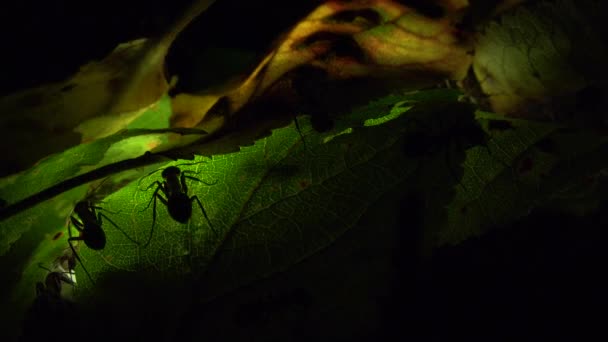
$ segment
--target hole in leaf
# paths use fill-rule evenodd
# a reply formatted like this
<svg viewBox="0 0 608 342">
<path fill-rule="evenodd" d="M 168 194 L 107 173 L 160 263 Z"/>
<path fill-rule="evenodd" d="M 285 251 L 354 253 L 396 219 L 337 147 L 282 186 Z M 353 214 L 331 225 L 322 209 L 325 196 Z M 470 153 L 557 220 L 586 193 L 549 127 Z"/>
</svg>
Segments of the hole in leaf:
<svg viewBox="0 0 608 342">
<path fill-rule="evenodd" d="M 345 11 L 338 13 L 330 17 L 329 19 L 334 21 L 341 22 L 347 22 L 352 23 L 354 22 L 359 23 L 363 22 L 365 27 L 371 27 L 376 26 L 380 24 L 382 20 L 381 16 L 375 11 L 371 9 L 361 9 L 355 10 Z"/>
<path fill-rule="evenodd" d="M 57 232 L 53 237 L 52 240 L 58 240 L 63 234 L 63 232 L 59 231 L 61 232 Z"/>
<path fill-rule="evenodd" d="M 432 18 L 440 18 L 445 15 L 444 10 L 437 4 L 427 0 L 403 0 L 399 2 L 409 7 L 415 9 L 419 13 L 425 16 Z"/>
</svg>

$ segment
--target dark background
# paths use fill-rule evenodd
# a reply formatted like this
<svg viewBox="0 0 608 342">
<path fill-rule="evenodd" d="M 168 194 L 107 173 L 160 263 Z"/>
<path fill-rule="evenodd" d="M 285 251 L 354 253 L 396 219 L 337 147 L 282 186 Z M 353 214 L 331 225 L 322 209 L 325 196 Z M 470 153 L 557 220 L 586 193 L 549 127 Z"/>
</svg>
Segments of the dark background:
<svg viewBox="0 0 608 342">
<path fill-rule="evenodd" d="M 159 34 L 182 14 L 192 1 L 188 0 L 174 0 L 170 1 L 154 0 L 148 1 L 140 0 L 91 2 L 71 0 L 41 1 L 24 0 L 12 2 L 3 2 L 0 6 L 0 21 L 3 47 L 1 56 L 3 80 L 0 93 L 4 94 L 46 82 L 63 80 L 88 61 L 102 59 L 120 43 L 143 37 Z M 281 1 L 275 0 L 260 2 L 236 0 L 221 0 L 216 2 L 181 34 L 171 52 L 168 62 L 170 74 L 187 74 L 188 66 L 193 63 L 192 54 L 209 46 L 234 48 L 251 50 L 261 54 L 268 50 L 273 41 L 288 28 L 310 12 L 320 1 Z"/>
<path fill-rule="evenodd" d="M 385 250 L 385 266 L 389 281 L 378 281 L 380 295 L 352 291 L 352 300 L 331 306 L 331 298 L 359 285 L 324 280 L 331 272 L 309 267 L 298 268 L 299 275 L 278 275 L 237 292 L 233 297 L 221 298 L 181 318 L 183 327 L 176 334 L 185 338 L 198 333 L 191 328 L 202 322 L 209 322 L 210 337 L 223 338 L 238 337 L 249 340 L 272 341 L 287 337 L 304 341 L 326 337 L 335 340 L 370 340 L 394 335 L 428 341 L 467 336 L 481 340 L 530 340 L 536 337 L 555 338 L 603 333 L 608 284 L 604 280 L 608 218 L 605 202 L 597 213 L 584 217 L 538 211 L 512 225 L 455 246 L 440 248 L 429 258 L 418 255 L 412 226 L 416 226 L 417 203 L 404 200 L 401 230 L 394 231 L 393 247 Z M 0 4 L 1 59 L 2 77 L 0 95 L 48 82 L 63 80 L 88 61 L 102 58 L 119 43 L 160 32 L 178 16 L 190 2 L 185 0 L 159 1 L 128 0 L 95 2 L 87 1 L 22 1 Z M 189 78 L 188 72 L 196 63 L 197 52 L 211 46 L 243 49 L 259 55 L 267 51 L 277 37 L 316 6 L 321 1 L 247 1 L 219 0 L 180 36 L 168 58 L 168 72 L 180 74 L 180 90 L 186 91 L 196 89 L 196 77 Z M 345 257 L 336 267 L 354 274 L 353 282 L 374 282 L 374 270 L 358 265 L 374 265 L 360 261 Z M 226 311 L 225 320 L 209 319 L 213 314 Z M 317 279 L 309 284 L 294 284 L 294 279 Z M 244 336 L 237 327 L 252 333 Z M 365 316 L 354 319 L 353 312 Z M 329 305 L 317 305 L 321 299 Z M 221 329 L 223 323 L 232 329 Z M 273 328 L 272 321 L 282 326 Z M 373 254 L 383 252 L 372 248 Z M 369 309 L 371 301 L 376 309 Z M 277 316 L 288 316 L 280 321 Z"/>
</svg>

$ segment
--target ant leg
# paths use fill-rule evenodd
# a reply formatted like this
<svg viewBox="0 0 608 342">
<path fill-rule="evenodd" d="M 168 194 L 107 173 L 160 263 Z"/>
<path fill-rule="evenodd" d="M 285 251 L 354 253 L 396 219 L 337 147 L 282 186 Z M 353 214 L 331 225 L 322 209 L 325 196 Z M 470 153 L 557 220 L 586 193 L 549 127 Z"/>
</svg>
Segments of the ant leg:
<svg viewBox="0 0 608 342">
<path fill-rule="evenodd" d="M 97 218 L 100 223 L 102 222 L 102 218 L 104 218 L 108 221 L 128 239 L 132 242 L 139 246 L 140 244 L 132 238 L 122 229 L 106 215 L 102 213 L 98 213 Z"/>
<path fill-rule="evenodd" d="M 38 264 L 39 268 L 40 268 L 47 271 L 47 272 L 52 273 L 53 271 L 46 267 L 40 262 Z"/>
<path fill-rule="evenodd" d="M 98 206 L 93 206 L 90 208 L 92 208 L 96 210 L 102 210 L 109 213 L 114 214 L 118 214 L 122 212 L 122 210 L 117 211 L 119 212 L 114 212 Z"/>
<path fill-rule="evenodd" d="M 161 200 L 162 203 L 166 206 L 168 206 L 167 200 L 157 193 L 159 189 L 163 189 L 159 187 L 155 192 L 153 199 L 151 199 L 151 201 L 153 200 L 154 201 L 153 210 L 153 220 L 149 236 L 146 242 L 143 246 L 145 248 L 148 246 L 152 238 L 156 220 L 157 212 L 156 213 L 157 203 L 157 198 Z"/>
<path fill-rule="evenodd" d="M 209 162 L 208 161 L 204 159 L 198 162 L 190 163 L 185 163 L 179 164 L 173 165 L 177 167 L 184 166 L 191 166 L 200 164 Z"/>
<path fill-rule="evenodd" d="M 192 180 L 197 181 L 204 184 L 208 186 L 211 186 L 217 184 L 218 181 L 216 180 L 212 183 L 208 183 L 197 178 L 191 176 L 183 175 L 184 180 L 184 184 L 181 185 L 183 185 L 185 184 L 185 180 L 186 178 Z M 184 188 L 187 190 L 187 187 Z"/>
<path fill-rule="evenodd" d="M 70 219 L 70 221 L 68 221 L 68 233 L 70 238 L 72 237 L 71 232 L 70 223 L 81 233 L 83 232 L 84 224 L 77 220 L 75 216 L 71 216 Z"/>
<path fill-rule="evenodd" d="M 194 177 L 189 176 L 185 176 L 183 177 L 192 180 L 197 181 L 204 184 L 208 186 L 210 186 L 214 185 L 218 183 L 218 181 L 216 180 L 213 182 L 209 182 L 211 183 L 206 182 Z"/>
<path fill-rule="evenodd" d="M 76 251 L 72 243 L 72 241 L 84 240 L 83 239 L 82 237 L 71 237 L 68 239 L 68 243 L 71 249 L 73 254 L 78 261 L 81 265 L 86 274 L 93 284 L 95 284 L 95 283 L 88 271 L 86 269 L 82 261 Z"/>
<path fill-rule="evenodd" d="M 210 227 L 213 232 L 216 236 L 218 236 L 217 232 L 214 228 L 211 222 L 208 217 L 206 212 L 201 202 L 196 195 L 195 195 L 190 198 L 191 202 L 192 201 L 196 200 L 204 216 L 209 224 Z"/>
<path fill-rule="evenodd" d="M 67 225 L 68 231 L 68 237 L 69 235 L 68 242 L 70 239 L 81 240 L 83 239 L 75 238 L 72 236 L 71 229 L 71 225 L 73 225 L 80 234 L 81 236 L 84 228 L 84 224 L 79 221 L 76 217 L 72 216 L 70 216 L 70 220 L 69 220 Z M 73 248 L 72 251 L 74 252 Z"/>
<path fill-rule="evenodd" d="M 140 212 L 142 212 L 148 209 L 153 199 L 154 201 L 159 191 L 159 190 L 163 189 L 162 185 L 163 184 L 158 181 L 155 181 L 146 188 L 146 191 L 150 189 L 153 185 L 157 185 L 157 187 L 154 192 L 150 200 L 147 205 L 144 209 L 140 210 Z"/>
<path fill-rule="evenodd" d="M 186 182 L 186 178 L 189 179 L 200 182 L 204 184 L 209 186 L 213 185 L 217 183 L 217 179 L 214 183 L 208 183 L 201 180 L 195 177 L 185 175 L 187 171 L 184 172 L 182 172 L 180 178 L 180 183 L 185 194 L 186 193 L 187 195 L 188 191 L 188 187 Z"/>
</svg>

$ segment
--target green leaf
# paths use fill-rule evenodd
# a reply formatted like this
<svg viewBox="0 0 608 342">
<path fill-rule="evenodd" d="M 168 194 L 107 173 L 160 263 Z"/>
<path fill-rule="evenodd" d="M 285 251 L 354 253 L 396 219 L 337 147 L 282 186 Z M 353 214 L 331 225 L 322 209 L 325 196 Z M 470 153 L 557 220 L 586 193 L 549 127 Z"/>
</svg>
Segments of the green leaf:
<svg viewBox="0 0 608 342">
<path fill-rule="evenodd" d="M 218 235 L 214 234 L 194 201 L 192 221 L 185 225 L 175 222 L 168 214 L 164 205 L 158 200 L 156 222 L 150 246 L 146 248 L 135 245 L 120 231 L 105 223 L 108 245 L 103 251 L 98 252 L 82 247 L 80 253 L 93 278 L 116 271 L 154 271 L 161 275 L 206 274 L 206 286 L 216 295 L 221 289 L 232 288 L 284 269 L 328 246 L 354 225 L 367 207 L 388 190 L 399 186 L 408 191 L 420 183 L 433 203 L 427 213 L 427 231 L 434 244 L 454 243 L 485 231 L 489 226 L 506 223 L 521 216 L 546 198 L 530 190 L 537 186 L 541 173 L 550 171 L 555 161 L 564 156 L 534 157 L 539 166 L 531 173 L 516 175 L 517 162 L 536 152 L 535 144 L 553 133 L 559 126 L 504 118 L 481 113 L 478 120 L 503 120 L 515 128 L 494 134 L 488 145 L 468 148 L 462 157 L 453 155 L 450 163 L 461 160 L 464 166 L 460 177 L 452 177 L 450 167 L 459 168 L 458 163 L 445 168 L 446 153 L 431 154 L 429 158 L 411 158 L 403 154 L 404 144 L 415 131 L 419 120 L 446 120 L 444 116 L 455 115 L 453 101 L 456 97 L 445 91 L 436 93 L 437 104 L 429 103 L 430 93 L 390 96 L 355 111 L 338 126 L 337 130 L 349 122 L 361 124 L 362 113 L 389 114 L 407 102 L 416 109 L 413 113 L 401 111 L 391 120 L 375 126 L 351 127 L 350 133 L 335 136 L 335 131 L 324 135 L 312 134 L 309 125 L 303 125 L 306 147 L 294 126 L 276 130 L 271 135 L 238 152 L 206 160 L 199 158 L 180 168 L 195 172 L 199 178 L 208 183 L 218 181 L 212 186 L 188 180 L 190 194 L 196 194 L 201 201 Z M 109 216 L 131 237 L 143 244 L 151 233 L 153 204 L 149 205 L 156 181 L 162 181 L 159 171 L 116 192 L 104 199 L 104 208 L 117 214 Z M 250 266 L 242 268 L 226 267 L 226 263 L 239 264 L 239 260 Z M 447 148 L 454 149 L 455 141 L 445 141 Z M 86 276 L 80 271 L 78 275 L 81 280 Z M 176 162 L 163 166 L 184 164 Z"/>
<path fill-rule="evenodd" d="M 170 217 L 164 204 L 158 201 L 156 222 L 150 245 L 142 246 L 152 232 L 153 195 L 157 181 L 162 181 L 161 172 L 150 173 L 120 188 L 112 188 L 109 192 L 93 186 L 87 196 L 104 197 L 101 212 L 118 225 L 119 230 L 103 217 L 107 241 L 104 250 L 94 251 L 79 242 L 77 248 L 84 265 L 96 283 L 92 284 L 80 265 L 76 267 L 79 301 L 89 296 L 102 306 L 126 300 L 145 305 L 155 293 L 163 292 L 160 306 L 172 312 L 191 302 L 206 302 L 246 285 L 287 270 L 334 245 L 350 230 L 365 229 L 381 234 L 396 230 L 375 228 L 383 225 L 398 226 L 397 231 L 423 230 L 423 239 L 409 246 L 427 251 L 447 243 L 456 243 L 508 223 L 546 203 L 576 182 L 578 178 L 606 167 L 602 154 L 607 146 L 606 139 L 582 131 L 566 130 L 556 124 L 510 119 L 488 113 L 474 113 L 474 108 L 456 101 L 458 96 L 451 90 L 388 95 L 337 119 L 335 130 L 322 134 L 314 131 L 307 120 L 299 120 L 303 138 L 294 125 L 274 130 L 271 135 L 235 153 L 168 163 L 161 167 L 175 165 L 211 186 L 187 178 L 189 194 L 199 197 L 213 226 L 213 231 L 194 201 L 192 217 L 187 224 L 180 224 Z M 74 201 L 84 198 L 87 188 L 83 186 L 58 197 L 63 209 L 50 201 L 3 222 L 3 229 L 5 223 L 31 225 L 28 220 L 33 218 L 37 229 L 55 229 L 64 225 Z M 402 204 L 389 205 L 387 201 L 401 202 L 401 198 L 414 198 L 420 209 L 409 212 L 420 216 L 402 217 Z M 18 287 L 33 290 L 36 276 L 26 276 Z M 45 260 L 51 256 L 35 250 L 30 260 Z M 379 202 L 391 208 L 377 215 Z M 366 126 L 366 120 L 379 120 Z M 140 243 L 133 243 L 125 234 Z"/>
<path fill-rule="evenodd" d="M 167 126 L 171 110 L 169 97 L 165 96 L 157 105 L 147 110 L 137 122 L 132 123 L 132 128 L 86 144 L 78 145 L 63 152 L 52 155 L 39 162 L 36 166 L 18 174 L 3 179 L 0 183 L 0 197 L 10 204 L 31 196 L 62 181 L 95 168 L 114 163 L 121 160 L 139 156 L 153 147 L 159 145 L 167 144 Z M 82 197 L 86 189 L 82 187 L 75 191 L 73 196 L 64 196 L 50 200 L 37 206 L 31 211 L 21 213 L 14 217 L 0 222 L 0 255 L 5 254 L 9 247 L 25 232 L 32 228 L 37 229 L 44 229 L 41 225 L 49 225 L 49 217 L 57 216 L 56 224 L 67 216 L 74 202 Z"/>
<path fill-rule="evenodd" d="M 100 61 L 91 62 L 81 67 L 79 72 L 63 82 L 44 85 L 0 98 L 0 123 L 0 151 L 4 159 L 0 175 L 5 176 L 31 167 L 42 159 L 83 143 L 106 137 L 125 128 L 147 110 L 151 106 L 155 106 L 167 93 L 170 86 L 169 82 L 165 77 L 165 58 L 172 44 L 180 32 L 195 18 L 213 4 L 215 0 L 195 0 L 177 21 L 160 36 L 148 39 L 143 38 L 118 45 L 110 54 Z M 19 149 L 11 148 L 17 144 Z"/>
<path fill-rule="evenodd" d="M 483 100 L 489 102 L 494 112 L 529 118 L 555 118 L 573 111 L 575 115 L 580 115 L 575 107 L 573 95 L 585 87 L 606 80 L 606 69 L 599 67 L 608 56 L 608 48 L 598 28 L 603 24 L 600 13 L 606 13 L 606 5 L 594 0 L 573 1 L 569 0 L 532 2 L 529 6 L 521 6 L 514 10 L 503 15 L 499 21 L 490 23 L 482 32 L 476 44 L 473 70 L 484 95 Z"/>
<path fill-rule="evenodd" d="M 194 202 L 192 221 L 185 225 L 175 222 L 167 213 L 165 206 L 158 200 L 156 227 L 149 247 L 143 248 L 132 243 L 122 232 L 107 225 L 108 247 L 99 253 L 83 247 L 80 252 L 93 278 L 121 271 L 153 271 L 160 278 L 190 275 L 204 278 L 202 296 L 211 297 L 255 280 L 283 270 L 329 246 L 345 232 L 355 226 L 368 207 L 389 190 L 400 189 L 405 192 L 420 192 L 428 205 L 423 212 L 428 249 L 447 243 L 455 243 L 515 220 L 542 203 L 577 173 L 554 179 L 543 177 L 570 154 L 543 154 L 535 144 L 549 138 L 564 139 L 556 134 L 558 125 L 508 119 L 486 113 L 478 113 L 476 122 L 471 108 L 458 103 L 445 91 L 437 93 L 437 102 L 419 101 L 425 97 L 419 93 L 396 96 L 373 102 L 338 123 L 336 130 L 325 134 L 313 134 L 309 125 L 303 123 L 305 146 L 294 125 L 273 131 L 272 135 L 236 153 L 215 157 L 203 163 L 182 168 L 196 173 L 205 182 L 218 182 L 211 186 L 188 180 L 190 193 L 199 197 L 218 235 L 214 234 Z M 105 198 L 108 211 L 123 210 L 111 218 L 130 236 L 143 244 L 151 232 L 153 204 L 148 207 L 155 186 L 145 191 L 153 182 L 162 180 L 159 171 Z M 359 121 L 362 113 L 389 114 L 404 104 L 409 103 L 413 109 L 399 112 L 396 117 L 379 125 L 365 126 Z M 484 134 L 490 134 L 486 143 L 467 147 L 467 133 L 472 135 L 466 121 L 485 127 Z M 403 150 L 413 137 L 423 144 L 424 155 L 414 158 Z M 506 121 L 512 128 L 497 132 L 489 129 L 488 121 Z M 519 163 L 526 158 L 534 158 L 534 170 L 518 173 Z M 598 144 L 598 139 L 593 138 L 578 148 L 587 149 Z M 338 134 L 349 121 L 360 125 Z M 420 140 L 420 129 L 432 138 Z M 540 186 L 546 186 L 546 192 L 534 191 Z"/>
<path fill-rule="evenodd" d="M 551 202 L 557 196 L 565 196 L 564 191 L 574 186 L 580 189 L 581 180 L 600 171 L 608 166 L 601 156 L 605 153 L 607 139 L 587 131 L 571 131 L 554 124 L 516 120 L 510 121 L 514 128 L 493 136 L 487 146 L 476 146 L 466 151 L 466 158 L 462 165 L 464 169 L 463 176 L 447 209 L 447 220 L 443 223 L 437 238 L 437 244 L 455 244 L 493 228 L 499 228 L 530 213 L 533 209 Z M 495 115 L 487 113 L 478 113 L 478 119 L 501 119 Z"/>
<path fill-rule="evenodd" d="M 195 204 L 192 219 L 188 225 L 179 224 L 169 217 L 164 206 L 159 201 L 156 228 L 149 248 L 142 248 L 132 244 L 119 230 L 107 228 L 108 247 L 100 253 L 82 248 L 80 254 L 93 277 L 107 271 L 152 269 L 162 274 L 213 273 L 207 284 L 215 292 L 240 285 L 258 277 L 281 270 L 326 247 L 356 223 L 358 219 L 377 198 L 403 181 L 414 170 L 416 163 L 403 158 L 400 142 L 404 127 L 392 121 L 383 125 L 353 130 L 352 134 L 337 137 L 324 145 L 320 135 L 305 135 L 306 148 L 294 126 L 275 130 L 272 135 L 237 153 L 214 157 L 209 162 L 182 168 L 197 172 L 202 180 L 209 182 L 217 180 L 217 184 L 210 186 L 195 182 L 189 182 L 189 191 L 200 198 L 219 237 L 215 236 Z M 152 217 L 152 208 L 145 209 L 153 190 L 141 191 L 160 178 L 160 173 L 144 178 L 141 185 L 135 183 L 106 198 L 107 209 L 113 211 L 119 208 L 129 208 L 111 218 L 137 241 L 145 241 L 150 231 Z M 250 266 L 237 271 L 220 265 L 245 259 Z"/>
</svg>

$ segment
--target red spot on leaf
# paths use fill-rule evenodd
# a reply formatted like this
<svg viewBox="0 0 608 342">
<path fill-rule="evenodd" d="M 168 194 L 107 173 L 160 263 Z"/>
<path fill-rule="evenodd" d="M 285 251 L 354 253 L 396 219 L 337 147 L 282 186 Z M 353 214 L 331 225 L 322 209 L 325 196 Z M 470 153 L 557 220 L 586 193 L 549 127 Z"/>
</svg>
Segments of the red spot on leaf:
<svg viewBox="0 0 608 342">
<path fill-rule="evenodd" d="M 147 143 L 146 144 L 147 149 L 150 150 L 154 149 L 155 148 L 160 145 L 160 142 L 156 140 L 152 141 L 150 141 Z"/>
<path fill-rule="evenodd" d="M 299 183 L 299 186 L 303 189 L 307 188 L 310 184 L 309 182 L 305 180 L 301 180 Z"/>
</svg>

